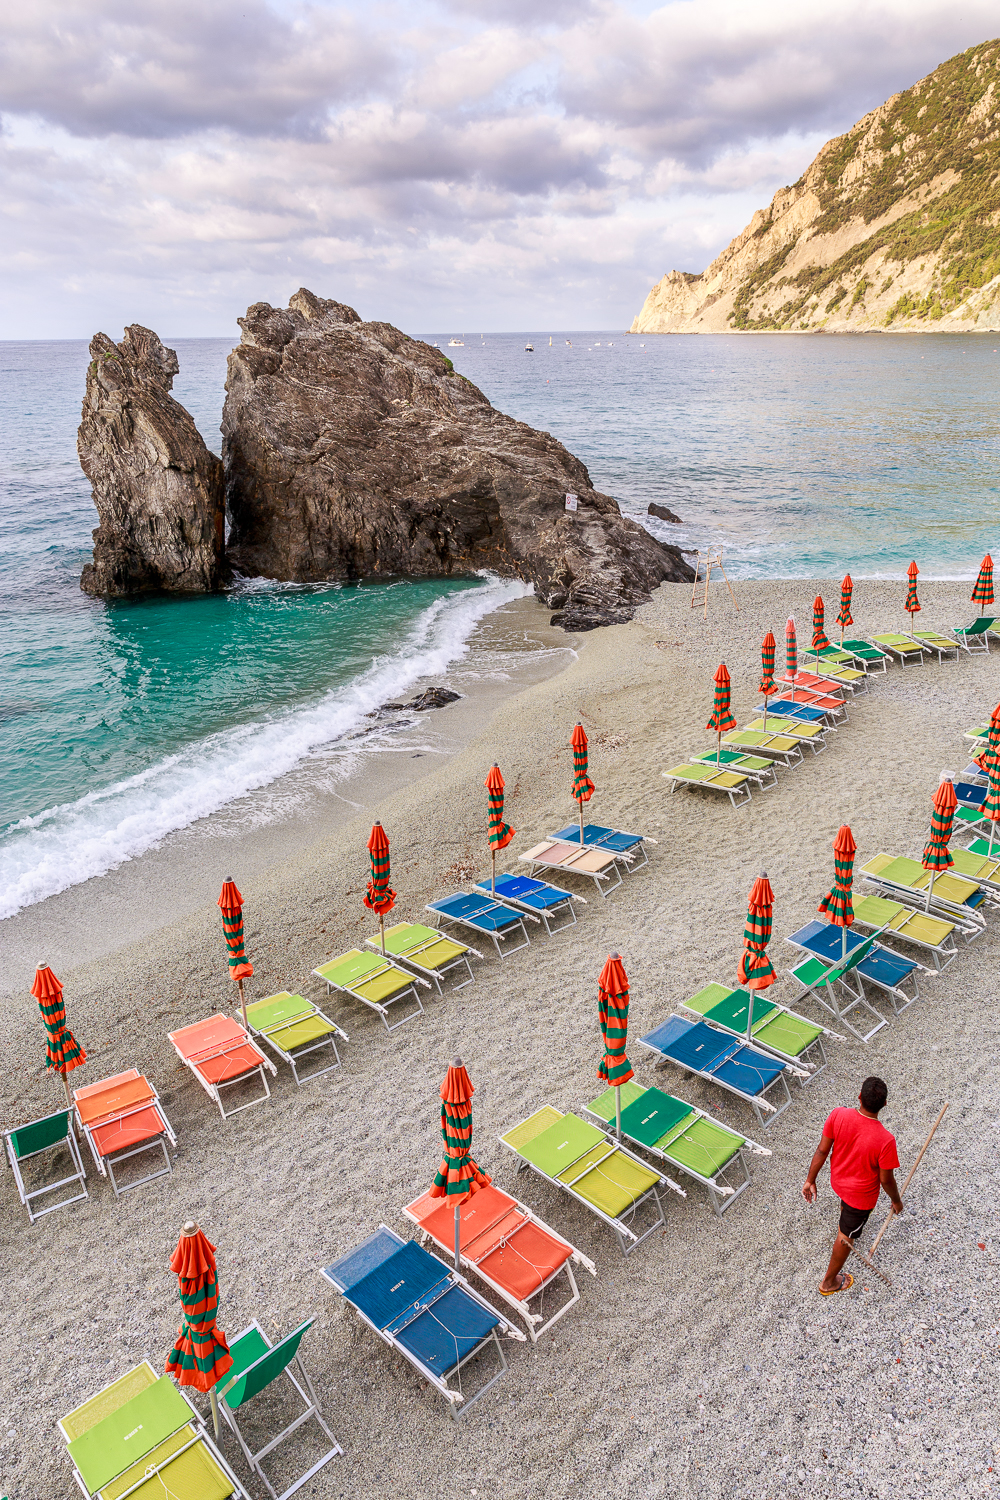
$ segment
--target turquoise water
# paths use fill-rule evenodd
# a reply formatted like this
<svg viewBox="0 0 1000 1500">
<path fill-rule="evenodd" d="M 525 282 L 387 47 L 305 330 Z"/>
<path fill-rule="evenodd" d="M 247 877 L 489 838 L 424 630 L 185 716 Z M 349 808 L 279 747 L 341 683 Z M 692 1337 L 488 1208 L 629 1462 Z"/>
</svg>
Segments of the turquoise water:
<svg viewBox="0 0 1000 1500">
<path fill-rule="evenodd" d="M 105 604 L 83 596 L 78 584 L 96 517 L 74 448 L 88 353 L 84 342 L 0 344 L 0 757 L 0 917 L 133 857 L 170 833 L 273 781 L 349 733 L 370 710 L 462 656 L 478 619 L 523 588 L 484 578 L 302 587 L 253 580 L 214 598 Z M 973 577 L 983 552 L 994 545 L 1000 357 L 988 337 L 656 338 L 613 334 L 540 335 L 469 336 L 463 348 L 447 348 L 449 334 L 431 336 L 501 409 L 560 438 L 588 464 L 594 482 L 640 519 L 652 499 L 681 514 L 680 527 L 648 520 L 656 535 L 690 548 L 721 540 L 735 576 L 899 576 L 914 556 L 925 576 Z M 176 392 L 217 452 L 228 340 L 180 341 Z"/>
</svg>

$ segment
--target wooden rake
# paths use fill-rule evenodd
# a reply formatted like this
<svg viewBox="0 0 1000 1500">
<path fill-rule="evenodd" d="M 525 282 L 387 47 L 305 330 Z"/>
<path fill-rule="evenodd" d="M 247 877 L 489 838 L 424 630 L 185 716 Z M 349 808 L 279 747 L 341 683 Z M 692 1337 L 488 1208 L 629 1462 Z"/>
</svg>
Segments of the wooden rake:
<svg viewBox="0 0 1000 1500">
<path fill-rule="evenodd" d="M 892 1289 L 893 1284 L 889 1277 L 874 1262 L 874 1255 L 894 1215 L 891 1209 L 872 1245 L 869 1257 L 850 1240 L 850 1252 L 861 1261 L 865 1267 Z M 942 1107 L 905 1181 L 901 1196 L 905 1195 L 916 1170 L 920 1163 L 949 1105 L 947 1100 Z"/>
</svg>

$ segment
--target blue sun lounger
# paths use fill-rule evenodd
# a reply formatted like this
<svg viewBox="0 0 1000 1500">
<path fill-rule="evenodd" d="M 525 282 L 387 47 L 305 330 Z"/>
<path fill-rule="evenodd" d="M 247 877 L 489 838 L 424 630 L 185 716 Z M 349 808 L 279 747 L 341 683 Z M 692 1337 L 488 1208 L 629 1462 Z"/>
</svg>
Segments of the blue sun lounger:
<svg viewBox="0 0 1000 1500">
<path fill-rule="evenodd" d="M 954 781 L 954 787 L 958 804 L 955 813 L 955 822 L 968 827 L 976 827 L 989 820 L 984 815 L 983 808 L 988 792 L 988 785 L 977 785 L 967 781 Z"/>
<path fill-rule="evenodd" d="M 656 842 L 641 835 L 622 831 L 600 825 L 584 824 L 582 844 L 601 848 L 623 856 L 627 869 L 632 870 L 634 861 L 638 861 L 633 867 L 638 869 L 649 862 L 645 846 L 646 842 Z M 557 833 L 548 835 L 553 841 L 581 845 L 579 824 L 571 824 Z"/>
<path fill-rule="evenodd" d="M 703 1022 L 692 1022 L 675 1015 L 639 1041 L 661 1057 L 743 1099 L 753 1110 L 762 1129 L 766 1129 L 792 1101 L 785 1075 L 787 1064 Z M 779 1084 L 784 1093 L 784 1101 L 776 1106 L 764 1097 L 770 1089 Z M 770 1112 L 766 1119 L 763 1110 Z"/>
<path fill-rule="evenodd" d="M 530 941 L 524 923 L 524 914 L 487 895 L 458 893 L 428 904 L 425 909 L 435 914 L 439 929 L 447 922 L 471 930 L 492 940 L 499 957 L 503 958 L 528 946 Z M 505 948 L 500 945 L 516 938 L 519 933 L 523 940 Z M 536 916 L 527 919 L 538 921 Z"/>
<path fill-rule="evenodd" d="M 572 903 L 577 900 L 586 904 L 583 898 L 541 880 L 511 873 L 496 876 L 496 897 L 505 904 L 541 919 L 549 935 L 576 924 L 576 915 Z M 490 879 L 477 882 L 476 891 L 490 894 L 491 887 Z M 553 927 L 552 921 L 560 917 L 564 918 Z"/>
<path fill-rule="evenodd" d="M 870 982 L 889 997 L 895 1013 L 899 1014 L 920 997 L 915 973 L 919 970 L 930 972 L 925 966 L 892 951 L 873 940 L 826 922 L 814 919 L 786 939 L 790 944 L 830 965 L 839 962 L 845 945 L 848 956 L 867 944 L 869 949 L 851 970 Z M 909 978 L 913 983 L 913 993 L 909 996 L 902 987 Z"/>
<path fill-rule="evenodd" d="M 497 1330 L 524 1343 L 527 1337 L 466 1284 L 465 1279 L 413 1240 L 406 1241 L 384 1225 L 352 1251 L 320 1271 L 384 1343 L 403 1356 L 446 1401 L 452 1418 L 462 1416 L 506 1371 L 507 1365 Z M 496 1350 L 502 1368 L 474 1392 L 462 1387 L 462 1368 L 491 1347 Z M 456 1377 L 456 1390 L 448 1382 Z"/>
<path fill-rule="evenodd" d="M 766 706 L 768 721 L 772 718 L 797 719 L 805 723 L 816 724 L 822 723 L 825 730 L 835 730 L 836 726 L 833 722 L 833 712 L 811 706 L 805 703 L 788 699 L 780 699 L 776 701 L 758 704 L 757 712 L 762 712 Z"/>
</svg>

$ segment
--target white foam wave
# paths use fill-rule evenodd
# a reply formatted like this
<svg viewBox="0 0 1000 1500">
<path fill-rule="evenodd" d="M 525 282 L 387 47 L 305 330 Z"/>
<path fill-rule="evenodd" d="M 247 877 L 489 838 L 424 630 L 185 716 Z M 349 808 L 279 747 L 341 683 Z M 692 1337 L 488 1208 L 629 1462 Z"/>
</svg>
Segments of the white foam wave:
<svg viewBox="0 0 1000 1500">
<path fill-rule="evenodd" d="M 164 837 L 218 811 L 225 805 L 284 776 L 306 758 L 350 731 L 367 713 L 410 688 L 418 679 L 439 674 L 469 651 L 469 635 L 481 619 L 505 603 L 531 592 L 521 581 L 488 578 L 483 586 L 439 599 L 421 613 L 395 651 L 373 659 L 371 666 L 349 683 L 331 691 L 315 704 L 212 734 L 131 777 L 11 825 L 0 849 L 0 919 L 95 876 L 100 876 L 157 845 Z"/>
</svg>

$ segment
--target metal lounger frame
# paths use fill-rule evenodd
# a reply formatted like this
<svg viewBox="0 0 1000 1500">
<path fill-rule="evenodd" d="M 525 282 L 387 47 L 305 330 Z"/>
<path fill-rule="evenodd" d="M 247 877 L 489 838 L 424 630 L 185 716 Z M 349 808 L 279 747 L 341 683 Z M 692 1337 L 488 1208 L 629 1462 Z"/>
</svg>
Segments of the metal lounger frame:
<svg viewBox="0 0 1000 1500">
<path fill-rule="evenodd" d="M 842 975 L 839 981 L 848 992 L 864 1000 L 863 987 L 864 980 L 872 985 L 889 999 L 894 1015 L 899 1015 L 919 999 L 919 986 L 915 975 L 916 969 L 931 975 L 935 972 L 917 961 L 895 953 L 879 943 L 872 946 L 872 954 L 878 946 L 891 957 L 900 957 L 903 962 L 916 965 L 911 977 L 913 977 L 914 989 L 912 996 L 907 995 L 901 985 L 892 985 L 868 975 L 861 975 L 859 966 L 853 966 Z M 816 957 L 823 961 L 822 957 L 811 950 L 793 942 L 791 938 L 785 939 L 807 957 Z M 857 989 L 848 981 L 847 974 L 855 975 Z"/>
<path fill-rule="evenodd" d="M 671 1057 L 641 1038 L 639 1042 L 661 1059 L 655 1066 L 658 1072 L 670 1064 L 722 1088 L 750 1105 L 763 1131 L 768 1129 L 778 1117 L 792 1102 L 792 1096 L 783 1070 L 755 1097 L 720 1079 L 713 1073 L 694 1068 Z M 784 1089 L 785 1101 L 777 1106 L 770 1105 L 765 1096 L 779 1081 Z M 761 1104 L 770 1109 L 770 1115 L 766 1119 L 761 1109 Z M 742 1045 L 748 1045 L 743 1038 Z"/>
<path fill-rule="evenodd" d="M 938 639 L 928 640 L 918 633 L 916 639 L 926 649 L 937 654 L 940 665 L 947 653 L 954 652 L 955 658 L 958 658 L 960 648 L 957 640 L 952 639 L 942 632 L 928 632 Z"/>
<path fill-rule="evenodd" d="M 880 931 L 884 939 L 894 938 L 903 943 L 908 943 L 918 947 L 929 953 L 934 963 L 934 972 L 942 973 L 960 953 L 953 937 L 936 946 L 888 926 L 881 928 L 855 915 L 855 925 L 871 932 Z M 971 938 L 961 926 L 955 929 L 962 931 L 967 943 L 977 934 L 973 933 Z M 913 915 L 923 915 L 923 913 L 913 909 Z M 953 943 L 951 947 L 946 946 L 949 941 Z M 882 944 L 888 948 L 888 941 Z M 908 912 L 912 908 L 904 907 Z"/>
<path fill-rule="evenodd" d="M 256 1066 L 249 1068 L 238 1077 L 213 1084 L 202 1075 L 196 1066 L 196 1062 L 208 1060 L 225 1052 L 228 1048 L 221 1048 L 186 1058 L 175 1045 L 175 1049 L 182 1061 L 192 1072 L 199 1083 L 218 1106 L 224 1120 L 271 1097 L 265 1072 L 265 1068 L 276 1077 L 278 1068 L 262 1053 L 261 1060 Z M 232 1087 L 249 1080 L 253 1073 L 259 1074 L 264 1089 L 264 1093 L 228 1112 L 224 1109 L 221 1094 L 221 1089 Z M 244 1046 L 249 1039 L 246 1035 L 242 1041 L 233 1041 L 232 1047 Z"/>
<path fill-rule="evenodd" d="M 109 1178 L 116 1198 L 138 1186 L 172 1173 L 172 1165 L 164 1138 L 164 1134 L 176 1150 L 177 1139 L 160 1103 L 157 1091 L 151 1085 L 152 1099 L 140 1103 L 108 1120 L 84 1123 L 77 1112 L 77 1120 L 85 1135 L 99 1174 Z M 148 1108 L 154 1108 L 165 1129 L 155 1137 L 125 1150 L 102 1157 L 93 1138 L 92 1131 L 135 1113 L 139 1113 Z M 158 1148 L 162 1150 L 165 1165 L 123 1186 L 119 1186 L 114 1173 L 114 1166 L 133 1157 Z"/>
<path fill-rule="evenodd" d="M 447 921 L 475 932 L 481 937 L 485 936 L 492 939 L 498 956 L 503 959 L 531 945 L 524 922 L 525 913 L 517 912 L 513 906 L 496 898 L 490 898 L 516 916 L 517 920 L 501 933 L 494 931 L 489 931 L 477 926 L 471 919 L 440 911 L 431 904 L 426 905 L 425 911 L 432 912 L 437 919 L 437 927 L 443 931 L 443 922 Z M 511 948 L 502 949 L 500 939 L 509 935 L 513 936 L 519 928 L 525 941 Z"/>
<path fill-rule="evenodd" d="M 408 970 L 401 970 L 413 982 L 401 990 L 387 1002 L 378 1002 L 371 1000 L 352 989 L 327 978 L 316 969 L 312 971 L 328 985 L 328 992 L 334 989 L 359 1001 L 378 1013 L 389 1032 L 424 1014 L 422 1003 L 415 985 L 422 984 L 428 989 L 432 988 L 430 982 L 417 975 L 410 975 Z M 388 1008 L 404 999 L 407 995 L 411 993 L 418 1008 L 390 1024 L 388 1017 Z M 395 959 L 386 955 L 387 966 L 402 968 Z M 366 979 L 374 978 L 377 971 L 373 971 Z"/>
<path fill-rule="evenodd" d="M 733 743 L 729 747 L 744 754 L 762 757 L 768 756 L 772 757 L 775 765 L 779 764 L 789 769 L 803 763 L 802 742 L 797 742 L 792 750 L 777 750 L 766 746 L 756 747 L 743 747 Z M 773 731 L 776 736 L 780 735 L 783 731 Z M 793 732 L 788 738 L 797 739 Z M 753 733 L 762 733 L 765 731 L 747 731 Z M 722 743 L 726 747 L 726 739 Z"/>
<path fill-rule="evenodd" d="M 540 861 L 529 861 L 529 875 L 533 878 L 540 878 L 540 872 L 547 871 L 551 872 L 555 868 L 560 868 L 560 873 L 575 875 L 593 880 L 596 891 L 604 898 L 623 884 L 621 871 L 616 857 L 611 864 L 617 878 L 605 887 L 602 882 L 611 882 L 611 874 L 573 869 L 569 867 L 555 867 Z"/>
<path fill-rule="evenodd" d="M 908 652 L 901 650 L 897 644 L 890 644 L 872 639 L 872 643 L 875 648 L 892 656 L 894 660 L 898 657 L 900 664 L 904 666 L 909 662 L 914 662 L 922 664 L 924 659 L 923 652 L 930 650 L 925 644 L 916 639 L 910 640 L 909 644 L 919 648 L 919 654 L 914 655 L 912 651 Z"/>
<path fill-rule="evenodd" d="M 294 1055 L 287 1051 L 265 1030 L 255 1026 L 252 1020 L 247 1020 L 253 1037 L 266 1042 L 277 1055 L 290 1066 L 297 1086 L 322 1076 L 343 1066 L 336 1044 L 337 1035 L 346 1043 L 350 1038 L 341 1028 L 314 1005 L 311 1014 L 318 1014 L 334 1028 L 332 1033 L 318 1040 L 300 1047 Z M 335 1061 L 327 1067 L 316 1069 L 300 1077 L 296 1062 L 328 1046 L 332 1049 Z M 274 1024 L 273 1030 L 280 1030 L 296 1021 L 309 1018 L 305 1014 Z"/>
<path fill-rule="evenodd" d="M 627 830 L 611 829 L 612 834 L 623 834 L 636 840 L 636 844 L 629 850 L 616 850 L 599 840 L 585 844 L 581 847 L 613 854 L 616 861 L 620 861 L 628 873 L 633 873 L 649 864 L 649 859 L 646 847 L 647 843 L 656 844 L 657 841 L 644 835 L 629 834 Z M 581 848 L 578 841 L 556 835 L 547 835 L 552 842 L 565 843 L 574 848 Z"/>
<path fill-rule="evenodd" d="M 671 796 L 677 791 L 679 786 L 692 790 L 705 789 L 727 795 L 734 809 L 738 809 L 753 800 L 749 786 L 730 788 L 714 786 L 704 781 L 690 780 L 673 776 L 666 770 L 660 774 L 671 783 Z M 736 772 L 737 775 L 743 775 L 746 780 L 751 779 L 742 772 Z M 720 770 L 727 769 L 720 766 Z"/>
<path fill-rule="evenodd" d="M 23 1125 L 3 1131 L 8 1161 L 14 1176 L 20 1199 L 28 1214 L 31 1225 L 46 1214 L 68 1205 L 89 1199 L 89 1193 L 86 1187 L 86 1173 L 74 1133 L 72 1121 L 73 1111 L 56 1111 L 69 1114 L 66 1136 L 51 1144 L 18 1158 L 13 1146 L 11 1136 L 37 1122 L 27 1122 Z M 72 1175 L 38 1189 L 27 1191 L 20 1170 L 20 1163 L 49 1150 L 54 1150 L 64 1144 L 68 1147 L 73 1164 L 79 1169 Z M 82 1192 L 36 1211 L 32 1211 L 31 1200 L 59 1190 L 74 1183 L 79 1183 L 84 1187 Z"/>
</svg>

